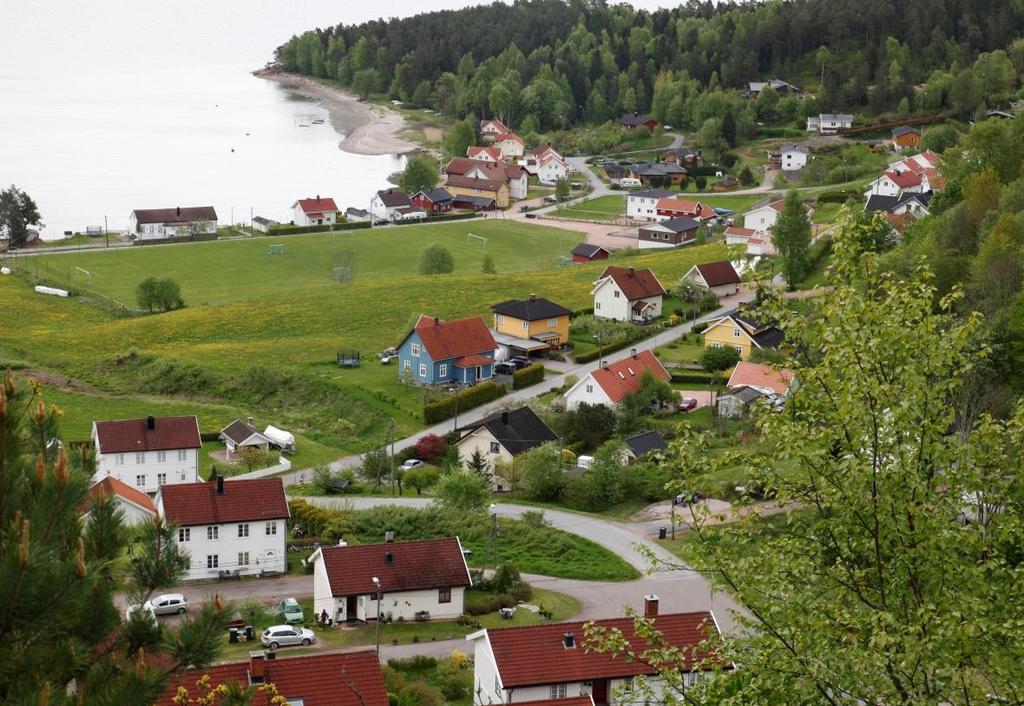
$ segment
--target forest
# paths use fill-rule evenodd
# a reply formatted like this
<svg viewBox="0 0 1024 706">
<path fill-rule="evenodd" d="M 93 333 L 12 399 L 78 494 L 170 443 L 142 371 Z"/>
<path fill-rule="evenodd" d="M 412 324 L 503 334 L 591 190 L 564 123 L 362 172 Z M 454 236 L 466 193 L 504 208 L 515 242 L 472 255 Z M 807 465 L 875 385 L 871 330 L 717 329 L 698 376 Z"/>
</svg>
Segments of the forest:
<svg viewBox="0 0 1024 706">
<path fill-rule="evenodd" d="M 625 112 L 648 112 L 663 122 L 696 130 L 734 106 L 737 125 L 794 120 L 821 112 L 911 113 L 943 111 L 963 118 L 983 107 L 1003 106 L 1014 96 L 1016 77 L 1024 73 L 1024 40 L 1020 40 L 1024 5 L 1006 0 L 800 0 L 734 4 L 691 1 L 679 7 L 648 12 L 602 0 L 520 0 L 449 11 L 429 12 L 411 17 L 315 29 L 291 38 L 275 50 L 276 63 L 285 70 L 333 81 L 365 96 L 376 94 L 438 111 L 451 118 L 498 116 L 523 134 L 604 122 Z M 779 77 L 814 95 L 802 101 L 765 91 L 757 102 L 738 103 L 748 81 Z"/>
</svg>

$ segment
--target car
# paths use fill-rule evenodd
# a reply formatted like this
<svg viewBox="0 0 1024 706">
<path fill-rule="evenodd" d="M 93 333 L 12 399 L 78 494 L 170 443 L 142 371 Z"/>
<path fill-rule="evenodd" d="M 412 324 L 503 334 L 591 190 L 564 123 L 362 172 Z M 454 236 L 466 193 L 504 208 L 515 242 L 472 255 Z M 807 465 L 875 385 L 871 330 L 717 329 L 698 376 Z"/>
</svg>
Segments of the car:
<svg viewBox="0 0 1024 706">
<path fill-rule="evenodd" d="M 308 646 L 316 641 L 315 633 L 310 629 L 286 625 L 276 625 L 268 628 L 261 634 L 261 643 L 273 651 L 284 646 Z"/>
<path fill-rule="evenodd" d="M 495 363 L 494 368 L 494 373 L 502 375 L 511 375 L 517 370 L 516 366 L 510 362 L 506 361 Z"/>
<path fill-rule="evenodd" d="M 524 218 L 531 219 L 535 219 L 538 217 L 537 214 L 533 213 L 526 213 Z"/>
<path fill-rule="evenodd" d="M 186 598 L 180 593 L 158 595 L 143 604 L 157 615 L 183 614 L 187 612 L 189 604 Z"/>
<path fill-rule="evenodd" d="M 155 612 L 147 603 L 140 606 L 136 604 L 128 606 L 125 612 L 125 617 L 126 621 L 131 621 L 136 613 L 140 613 L 141 619 L 147 619 L 156 625 L 157 619 Z"/>
<path fill-rule="evenodd" d="M 527 367 L 533 363 L 527 358 L 521 357 L 516 357 L 507 362 L 515 366 L 516 370 L 518 370 Z"/>
<path fill-rule="evenodd" d="M 543 200 L 548 203 L 556 203 L 559 201 L 558 200 L 557 196 L 553 195 L 546 195 Z"/>
<path fill-rule="evenodd" d="M 407 459 L 401 466 L 402 470 L 409 470 L 422 467 L 424 466 L 424 462 L 420 460 L 416 459 Z"/>
<path fill-rule="evenodd" d="M 302 609 L 296 598 L 289 597 L 282 600 L 277 607 L 277 612 L 283 615 L 285 623 L 289 624 L 300 623 L 304 622 L 304 617 Z"/>
<path fill-rule="evenodd" d="M 619 180 L 619 185 L 622 187 L 638 187 L 642 185 L 640 179 L 627 177 Z"/>
<path fill-rule="evenodd" d="M 680 403 L 679 407 L 680 411 L 689 412 L 696 408 L 698 403 L 696 399 L 687 397 L 683 397 Z"/>
<path fill-rule="evenodd" d="M 380 226 L 389 225 L 390 223 L 391 222 L 386 219 L 382 218 L 379 218 L 373 221 L 373 226 Z"/>
</svg>

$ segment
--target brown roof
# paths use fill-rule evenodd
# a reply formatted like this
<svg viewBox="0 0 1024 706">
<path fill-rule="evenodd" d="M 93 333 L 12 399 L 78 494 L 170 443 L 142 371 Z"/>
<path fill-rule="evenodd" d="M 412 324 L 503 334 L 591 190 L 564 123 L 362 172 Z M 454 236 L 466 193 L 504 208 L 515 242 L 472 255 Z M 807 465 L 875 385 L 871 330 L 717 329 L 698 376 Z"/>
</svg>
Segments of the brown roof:
<svg viewBox="0 0 1024 706">
<path fill-rule="evenodd" d="M 784 395 L 789 388 L 794 373 L 787 369 L 777 369 L 772 366 L 741 361 L 736 366 L 727 383 L 727 387 L 732 388 L 746 386 L 770 389 L 780 395 Z"/>
<path fill-rule="evenodd" d="M 757 231 L 755 229 L 736 226 L 730 226 L 725 229 L 725 236 L 733 235 L 736 236 L 748 237 L 754 236 Z"/>
<path fill-rule="evenodd" d="M 263 478 L 265 479 L 223 480 L 224 491 L 222 495 L 217 492 L 218 481 L 168 485 L 161 486 L 158 495 L 162 502 L 163 515 L 172 523 L 179 526 L 209 525 L 222 523 L 285 519 L 289 517 L 289 510 L 281 478 Z"/>
<path fill-rule="evenodd" d="M 525 145 L 525 141 L 517 134 L 509 130 L 509 131 L 495 136 L 495 142 L 499 143 L 506 140 L 510 140 L 515 142 L 521 145 Z"/>
<path fill-rule="evenodd" d="M 133 211 L 138 224 L 203 221 L 217 220 L 217 214 L 212 206 L 204 207 L 183 207 L 152 209 L 137 209 Z"/>
<path fill-rule="evenodd" d="M 695 265 L 696 268 L 707 285 L 707 286 L 712 287 L 729 284 L 739 283 L 742 280 L 730 261 L 725 260 L 715 262 Z"/>
<path fill-rule="evenodd" d="M 279 693 L 291 702 L 301 701 L 304 706 L 388 706 L 388 701 L 379 661 L 372 649 L 356 652 L 320 654 L 263 661 L 265 681 L 276 686 Z M 173 706 L 178 687 L 183 686 L 193 698 L 200 695 L 194 684 L 204 675 L 209 675 L 211 686 L 232 682 L 245 687 L 250 686 L 250 660 L 216 665 L 200 669 L 184 671 L 173 675 L 161 697 L 154 706 Z M 252 699 L 253 706 L 269 706 L 268 694 L 257 691 Z"/>
<path fill-rule="evenodd" d="M 661 363 L 650 350 L 645 350 L 596 370 L 591 373 L 591 377 L 605 392 L 614 404 L 620 402 L 629 394 L 635 393 L 640 390 L 641 379 L 645 371 L 651 371 L 656 378 L 665 381 L 671 380 L 671 376 Z"/>
<path fill-rule="evenodd" d="M 296 202 L 300 207 L 304 213 L 309 214 L 318 213 L 334 213 L 339 210 L 333 198 L 322 198 L 318 197 L 314 198 L 301 199 Z"/>
<path fill-rule="evenodd" d="M 449 587 L 471 586 L 471 581 L 459 538 L 450 538 L 371 544 L 367 545 L 326 547 L 322 549 L 322 556 L 332 595 L 336 597 L 374 593 L 376 588 L 372 578 L 379 577 L 382 592 L 424 590 Z"/>
<path fill-rule="evenodd" d="M 602 273 L 600 279 L 611 277 L 629 301 L 659 295 L 665 295 L 666 291 L 650 269 L 637 269 L 613 266 L 609 266 Z"/>
<path fill-rule="evenodd" d="M 145 493 L 134 488 L 112 476 L 108 476 L 94 484 L 89 490 L 89 497 L 109 497 L 118 496 L 153 514 L 157 513 L 156 508 L 151 498 Z"/>
<path fill-rule="evenodd" d="M 499 162 L 502 160 L 500 148 L 492 146 L 469 146 L 467 152 L 469 158 L 473 158 L 475 155 L 482 154 L 486 154 L 495 162 Z M 484 161 L 482 160 L 473 160 L 476 161 Z"/>
<path fill-rule="evenodd" d="M 423 315 L 417 322 L 415 330 L 431 359 L 435 361 L 494 351 L 498 346 L 482 317 L 470 317 L 446 322 L 438 318 Z"/>
<path fill-rule="evenodd" d="M 383 204 L 389 207 L 401 207 L 410 205 L 410 199 L 408 194 L 398 189 L 379 190 L 377 194 Z"/>
<path fill-rule="evenodd" d="M 662 198 L 656 204 L 656 209 L 680 213 L 702 219 L 714 218 L 717 214 L 713 208 L 697 201 L 692 201 L 675 198 Z"/>
<path fill-rule="evenodd" d="M 505 180 L 481 179 L 476 179 L 459 175 L 449 175 L 445 186 L 452 187 L 478 189 L 487 192 L 497 192 L 505 184 Z M 477 164 L 483 164 L 481 161 Z"/>
<path fill-rule="evenodd" d="M 491 125 L 497 129 L 499 133 L 503 133 L 508 132 L 508 128 L 499 118 L 492 118 L 490 119 L 481 120 L 480 125 L 480 129 L 482 132 L 486 126 Z"/>
<path fill-rule="evenodd" d="M 655 674 L 656 670 L 638 660 L 628 661 L 616 656 L 589 651 L 585 645 L 584 622 L 542 624 L 515 628 L 488 629 L 487 633 L 503 687 L 510 688 Z M 703 650 L 694 656 L 694 649 L 710 636 L 719 632 L 709 611 L 660 615 L 654 619 L 654 625 L 669 645 L 679 648 L 684 670 L 693 669 L 695 662 L 710 655 L 710 650 Z M 618 629 L 629 642 L 641 641 L 632 648 L 641 653 L 646 647 L 635 632 L 633 618 L 619 618 L 593 621 L 595 625 L 611 630 Z M 572 632 L 576 647 L 566 648 L 563 642 L 564 634 Z"/>
<path fill-rule="evenodd" d="M 175 417 L 153 417 L 142 419 L 94 422 L 99 453 L 121 453 L 198 448 L 202 447 L 197 416 L 192 415 Z M 152 420 L 153 429 L 149 429 L 149 420 Z"/>
<path fill-rule="evenodd" d="M 899 172 L 891 170 L 885 172 L 884 176 L 888 177 L 893 183 L 902 188 L 918 185 L 922 183 L 922 176 L 911 171 Z"/>
</svg>

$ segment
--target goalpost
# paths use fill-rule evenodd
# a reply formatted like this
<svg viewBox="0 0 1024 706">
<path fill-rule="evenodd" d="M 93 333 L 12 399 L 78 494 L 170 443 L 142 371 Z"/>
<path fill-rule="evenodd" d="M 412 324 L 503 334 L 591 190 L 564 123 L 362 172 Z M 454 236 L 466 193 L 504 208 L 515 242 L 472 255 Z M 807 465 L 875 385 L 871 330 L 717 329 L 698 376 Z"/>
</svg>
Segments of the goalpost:
<svg viewBox="0 0 1024 706">
<path fill-rule="evenodd" d="M 467 244 L 471 243 L 473 239 L 475 239 L 482 242 L 485 249 L 487 245 L 487 237 L 476 235 L 471 233 L 467 233 Z"/>
<path fill-rule="evenodd" d="M 77 273 L 79 273 L 87 278 L 87 282 L 91 285 L 92 273 L 86 269 L 76 266 L 75 269 Z"/>
<path fill-rule="evenodd" d="M 268 247 L 267 255 L 284 255 L 284 244 L 271 244 Z"/>
</svg>

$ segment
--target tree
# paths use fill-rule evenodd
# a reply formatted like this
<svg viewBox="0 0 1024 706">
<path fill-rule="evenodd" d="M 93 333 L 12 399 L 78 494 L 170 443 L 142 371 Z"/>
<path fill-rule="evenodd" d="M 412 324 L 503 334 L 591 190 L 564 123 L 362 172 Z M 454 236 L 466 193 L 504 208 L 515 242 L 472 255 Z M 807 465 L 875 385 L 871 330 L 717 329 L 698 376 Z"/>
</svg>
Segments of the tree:
<svg viewBox="0 0 1024 706">
<path fill-rule="evenodd" d="M 521 574 L 518 568 L 514 563 L 506 561 L 498 565 L 493 575 L 492 582 L 495 592 L 502 594 L 511 594 L 522 582 Z"/>
<path fill-rule="evenodd" d="M 363 478 L 373 483 L 375 488 L 380 488 L 384 478 L 390 477 L 393 463 L 391 458 L 385 448 L 377 448 L 369 451 L 363 456 L 359 471 Z"/>
<path fill-rule="evenodd" d="M 379 82 L 377 71 L 372 68 L 368 68 L 356 72 L 353 77 L 352 86 L 353 90 L 364 100 L 368 98 L 370 94 L 377 90 L 378 80 Z"/>
<path fill-rule="evenodd" d="M 624 445 L 618 441 L 609 441 L 600 447 L 595 454 L 591 467 L 585 471 L 574 486 L 575 496 L 572 500 L 585 510 L 595 511 L 619 504 L 625 499 L 626 485 L 622 460 L 624 452 Z"/>
<path fill-rule="evenodd" d="M 931 150 L 938 153 L 942 153 L 956 144 L 959 138 L 959 133 L 953 125 L 949 124 L 941 124 L 927 129 L 924 133 L 921 147 L 925 150 Z"/>
<path fill-rule="evenodd" d="M 561 177 L 556 180 L 555 187 L 555 192 L 556 200 L 561 203 L 569 199 L 571 192 L 570 184 L 567 178 Z"/>
<path fill-rule="evenodd" d="M 811 228 L 806 212 L 797 192 L 791 189 L 786 196 L 783 209 L 772 230 L 772 240 L 783 261 L 783 273 L 791 288 L 805 276 L 808 262 L 808 251 L 811 239 Z"/>
<path fill-rule="evenodd" d="M 435 494 L 438 500 L 443 507 L 450 510 L 467 511 L 479 510 L 485 507 L 490 496 L 490 488 L 481 476 L 464 470 L 453 470 L 445 475 L 438 483 L 435 489 Z"/>
<path fill-rule="evenodd" d="M 425 154 L 419 154 L 408 159 L 406 167 L 399 178 L 399 186 L 411 196 L 421 191 L 429 191 L 435 187 L 439 179 L 437 164 L 434 159 Z"/>
<path fill-rule="evenodd" d="M 732 107 L 729 107 L 723 116 L 721 126 L 721 137 L 727 143 L 729 147 L 735 147 L 737 143 L 737 125 L 734 113 Z"/>
<path fill-rule="evenodd" d="M 556 501 L 561 498 L 565 485 L 565 480 L 562 462 L 558 447 L 550 443 L 528 450 L 519 457 L 522 479 L 525 486 L 525 494 L 527 498 L 534 500 Z"/>
<path fill-rule="evenodd" d="M 445 454 L 447 448 L 447 444 L 444 439 L 436 434 L 426 434 L 418 439 L 414 447 L 414 452 L 417 458 L 427 463 L 433 463 Z"/>
<path fill-rule="evenodd" d="M 749 165 L 745 165 L 739 174 L 738 179 L 741 185 L 746 186 L 752 186 L 756 184 L 755 179 Z"/>
<path fill-rule="evenodd" d="M 740 354 L 734 347 L 706 347 L 702 352 L 698 359 L 701 366 L 705 371 L 714 373 L 723 371 L 733 367 L 740 361 Z"/>
<path fill-rule="evenodd" d="M 149 277 L 138 284 L 136 288 L 136 299 L 139 306 L 151 312 L 158 311 L 166 312 L 184 307 L 184 303 L 181 294 L 180 286 L 172 279 L 160 279 L 153 277 Z"/>
<path fill-rule="evenodd" d="M 484 258 L 482 264 L 482 273 L 487 274 L 497 274 L 497 270 L 495 262 L 493 257 L 488 253 Z"/>
<path fill-rule="evenodd" d="M 417 495 L 421 495 L 423 490 L 432 486 L 437 483 L 440 477 L 440 473 L 436 468 L 425 466 L 411 469 L 404 474 L 404 483 L 416 490 Z"/>
<path fill-rule="evenodd" d="M 456 122 L 445 136 L 444 145 L 444 156 L 457 157 L 466 155 L 469 147 L 477 143 L 476 125 L 471 122 L 472 118 L 468 118 L 465 120 Z"/>
<path fill-rule="evenodd" d="M 493 478 L 492 469 L 485 455 L 477 447 L 473 452 L 467 461 L 467 470 L 480 476 L 487 482 L 489 487 Z"/>
<path fill-rule="evenodd" d="M 447 274 L 454 270 L 454 259 L 450 252 L 443 246 L 439 244 L 434 244 L 422 251 L 419 264 L 419 273 L 425 275 Z"/>
<path fill-rule="evenodd" d="M 8 188 L 0 191 L 0 235 L 5 235 L 9 241 L 9 247 L 20 247 L 24 245 L 28 236 L 28 226 L 39 225 L 41 218 L 34 200 L 26 193 L 12 185 Z"/>
</svg>

